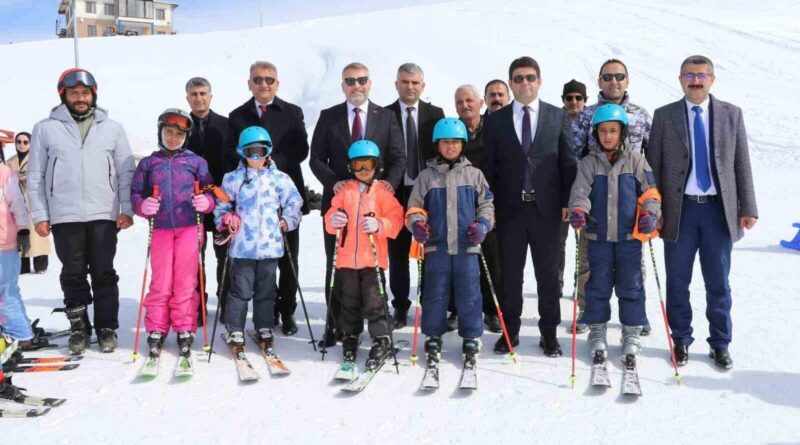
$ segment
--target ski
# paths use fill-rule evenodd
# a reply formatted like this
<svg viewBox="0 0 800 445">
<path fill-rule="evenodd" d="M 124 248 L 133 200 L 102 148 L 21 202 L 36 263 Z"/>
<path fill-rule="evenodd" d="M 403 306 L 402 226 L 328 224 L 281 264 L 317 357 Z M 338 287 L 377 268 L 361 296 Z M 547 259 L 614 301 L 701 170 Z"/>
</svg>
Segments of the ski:
<svg viewBox="0 0 800 445">
<path fill-rule="evenodd" d="M 32 358 L 24 357 L 16 360 L 16 364 L 46 364 L 68 362 L 73 362 L 82 360 L 84 356 L 65 356 L 63 357 L 42 357 Z"/>
<path fill-rule="evenodd" d="M 285 376 L 291 373 L 290 369 L 281 361 L 275 353 L 272 347 L 266 347 L 263 343 L 259 341 L 256 331 L 252 330 L 248 330 L 247 332 L 251 339 L 258 344 L 260 352 L 266 363 L 270 374 L 276 376 Z"/>
<path fill-rule="evenodd" d="M 635 355 L 629 354 L 623 358 L 622 395 L 642 396 L 641 388 L 639 380 L 636 362 Z"/>
<path fill-rule="evenodd" d="M 459 385 L 459 389 L 464 390 L 477 390 L 477 384 L 476 361 L 477 357 L 473 355 L 474 356 L 465 356 Z"/>
<path fill-rule="evenodd" d="M 190 355 L 185 356 L 179 355 L 173 372 L 173 376 L 177 378 L 188 378 L 194 375 L 194 370 L 193 361 Z"/>
<path fill-rule="evenodd" d="M 358 375 L 356 379 L 341 388 L 344 392 L 352 392 L 356 393 L 364 390 L 377 374 L 385 363 L 385 359 L 377 363 L 370 364 L 370 359 L 367 363 L 366 370 Z"/>
<path fill-rule="evenodd" d="M 0 396 L 0 400 L 2 400 L 22 404 L 43 407 L 56 407 L 61 405 L 66 402 L 66 399 L 52 398 L 46 398 L 34 396 L 30 396 L 17 392 L 16 397 L 8 398 Z"/>
<path fill-rule="evenodd" d="M 137 377 L 145 379 L 151 379 L 156 377 L 158 373 L 160 366 L 160 355 L 149 355 L 145 360 L 145 362 L 140 370 L 137 375 Z"/>
<path fill-rule="evenodd" d="M 0 408 L 0 418 L 16 418 L 37 417 L 41 416 L 49 412 L 51 408 L 47 407 L 42 408 L 28 408 L 22 409 L 4 408 Z"/>
<path fill-rule="evenodd" d="M 425 370 L 424 376 L 420 385 L 420 389 L 426 391 L 433 391 L 439 388 L 439 371 L 438 362 L 434 363 L 429 363 Z"/>
<path fill-rule="evenodd" d="M 607 368 L 607 364 L 605 356 L 605 351 L 599 350 L 594 352 L 595 354 L 591 370 L 590 382 L 593 387 L 606 387 L 610 388 L 612 386 L 610 380 Z"/>
<path fill-rule="evenodd" d="M 355 380 L 358 376 L 358 370 L 357 365 L 353 362 L 345 361 L 340 364 L 334 376 L 334 381 L 347 382 L 351 382 Z"/>
<path fill-rule="evenodd" d="M 12 372 L 19 373 L 51 372 L 60 371 L 68 371 L 76 369 L 80 365 L 72 363 L 70 364 L 64 364 L 57 363 L 53 364 L 38 365 L 28 366 L 15 366 Z"/>
<path fill-rule="evenodd" d="M 232 354 L 234 364 L 238 375 L 239 381 L 244 382 L 251 382 L 259 380 L 260 377 L 249 361 L 246 356 L 244 347 L 229 347 Z M 223 341 L 227 342 L 227 337 L 225 333 L 221 334 Z"/>
</svg>

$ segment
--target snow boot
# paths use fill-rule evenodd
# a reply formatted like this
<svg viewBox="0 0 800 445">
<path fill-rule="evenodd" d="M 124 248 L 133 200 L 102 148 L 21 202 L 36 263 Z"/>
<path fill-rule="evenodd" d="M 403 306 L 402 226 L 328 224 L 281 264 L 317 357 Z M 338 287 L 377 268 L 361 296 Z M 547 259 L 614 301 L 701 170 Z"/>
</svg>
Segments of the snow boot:
<svg viewBox="0 0 800 445">
<path fill-rule="evenodd" d="M 441 337 L 431 336 L 426 339 L 424 346 L 426 358 L 427 367 L 438 366 L 441 356 L 442 346 L 442 342 Z"/>
<path fill-rule="evenodd" d="M 91 325 L 88 319 L 87 309 L 84 305 L 65 309 L 65 313 L 70 324 L 70 334 L 68 342 L 68 346 L 69 352 L 73 355 L 78 355 L 83 353 L 87 348 L 89 344 L 91 336 Z"/>
<path fill-rule="evenodd" d="M 154 358 L 160 356 L 161 351 L 163 347 L 165 335 L 160 332 L 154 331 L 149 333 L 147 340 L 149 351 L 149 356 Z"/>
<path fill-rule="evenodd" d="M 273 348 L 274 343 L 274 337 L 272 329 L 268 328 L 259 328 L 256 333 L 256 337 L 260 347 L 265 350 Z"/>
<path fill-rule="evenodd" d="M 391 352 L 390 340 L 389 336 L 380 336 L 373 338 L 373 343 L 369 353 L 369 357 L 366 364 L 367 370 L 372 370 L 377 369 L 378 366 L 384 362 Z"/>
<path fill-rule="evenodd" d="M 643 326 L 630 326 L 622 325 L 622 345 L 623 355 L 636 355 L 641 351 L 640 334 Z"/>
<path fill-rule="evenodd" d="M 98 333 L 98 343 L 100 350 L 104 353 L 109 353 L 113 352 L 118 345 L 116 332 L 112 329 L 108 328 L 101 328 Z"/>
<path fill-rule="evenodd" d="M 604 358 L 607 352 L 607 323 L 600 323 L 598 324 L 592 324 L 588 325 L 589 332 L 588 337 L 588 342 L 590 351 L 590 355 L 594 357 L 598 351 L 602 351 Z"/>
<path fill-rule="evenodd" d="M 345 336 L 342 342 L 343 361 L 350 363 L 355 363 L 357 354 L 358 344 L 358 336 Z"/>
<path fill-rule="evenodd" d="M 194 334 L 188 331 L 177 332 L 177 338 L 179 353 L 180 356 L 188 357 L 190 354 L 191 348 L 194 338 Z"/>
</svg>

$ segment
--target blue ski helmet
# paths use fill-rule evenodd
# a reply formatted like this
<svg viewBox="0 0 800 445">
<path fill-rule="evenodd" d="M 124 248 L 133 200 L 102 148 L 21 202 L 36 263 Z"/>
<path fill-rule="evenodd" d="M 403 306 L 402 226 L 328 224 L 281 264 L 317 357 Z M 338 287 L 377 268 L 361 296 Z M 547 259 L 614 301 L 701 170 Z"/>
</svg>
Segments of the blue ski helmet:
<svg viewBox="0 0 800 445">
<path fill-rule="evenodd" d="M 352 143 L 348 150 L 348 158 L 351 160 L 358 158 L 371 157 L 380 158 L 380 151 L 377 145 L 373 142 L 368 140 L 363 139 Z"/>
<path fill-rule="evenodd" d="M 237 147 L 237 152 L 241 158 L 249 158 L 255 160 L 270 156 L 272 149 L 272 143 L 271 138 L 267 130 L 259 126 L 251 126 L 246 128 L 240 133 L 239 140 Z M 263 148 L 266 153 L 264 156 L 246 156 L 244 150 L 246 146 Z"/>
<path fill-rule="evenodd" d="M 439 139 L 462 139 L 465 144 L 468 140 L 468 133 L 466 127 L 462 121 L 457 118 L 441 118 L 435 125 L 433 132 L 433 141 L 434 145 Z"/>
<path fill-rule="evenodd" d="M 602 105 L 595 110 L 591 123 L 592 127 L 595 127 L 601 123 L 605 122 L 614 121 L 620 122 L 625 127 L 627 127 L 629 123 L 627 114 L 624 108 L 617 104 L 610 103 Z"/>
</svg>

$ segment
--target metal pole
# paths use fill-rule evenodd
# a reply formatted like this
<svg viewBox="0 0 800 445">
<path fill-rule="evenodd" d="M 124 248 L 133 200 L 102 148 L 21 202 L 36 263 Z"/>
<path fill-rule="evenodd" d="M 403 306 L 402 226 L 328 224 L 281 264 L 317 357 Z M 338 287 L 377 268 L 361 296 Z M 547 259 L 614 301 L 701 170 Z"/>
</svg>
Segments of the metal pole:
<svg viewBox="0 0 800 445">
<path fill-rule="evenodd" d="M 79 52 L 78 43 L 77 12 L 77 0 L 72 0 L 72 5 L 73 35 L 74 47 L 75 67 L 78 68 L 79 66 Z"/>
<path fill-rule="evenodd" d="M 259 19 L 260 27 L 263 27 L 263 20 L 262 7 L 261 0 L 258 0 L 259 12 Z"/>
</svg>

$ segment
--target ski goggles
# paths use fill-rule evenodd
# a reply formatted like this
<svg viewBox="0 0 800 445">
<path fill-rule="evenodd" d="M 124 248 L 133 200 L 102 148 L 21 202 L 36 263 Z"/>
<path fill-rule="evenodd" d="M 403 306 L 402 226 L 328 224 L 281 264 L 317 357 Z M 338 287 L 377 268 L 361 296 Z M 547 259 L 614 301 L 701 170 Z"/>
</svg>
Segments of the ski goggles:
<svg viewBox="0 0 800 445">
<path fill-rule="evenodd" d="M 242 153 L 243 157 L 253 160 L 260 160 L 269 156 L 272 146 L 269 142 L 261 142 L 249 145 L 242 148 Z"/>
<path fill-rule="evenodd" d="M 191 128 L 192 124 L 191 120 L 184 116 L 176 114 L 167 114 L 163 119 L 164 125 L 174 127 L 184 132 L 188 132 Z"/>
<path fill-rule="evenodd" d="M 378 161 L 376 158 L 368 157 L 370 158 L 360 158 L 354 159 L 350 161 L 350 167 L 353 172 L 368 171 L 375 171 L 377 167 Z"/>
<path fill-rule="evenodd" d="M 97 88 L 97 84 L 92 74 L 87 71 L 80 70 L 71 72 L 65 75 L 61 81 L 59 86 L 59 90 L 63 90 L 65 88 L 73 88 L 79 85 L 83 85 L 89 88 Z"/>
</svg>

